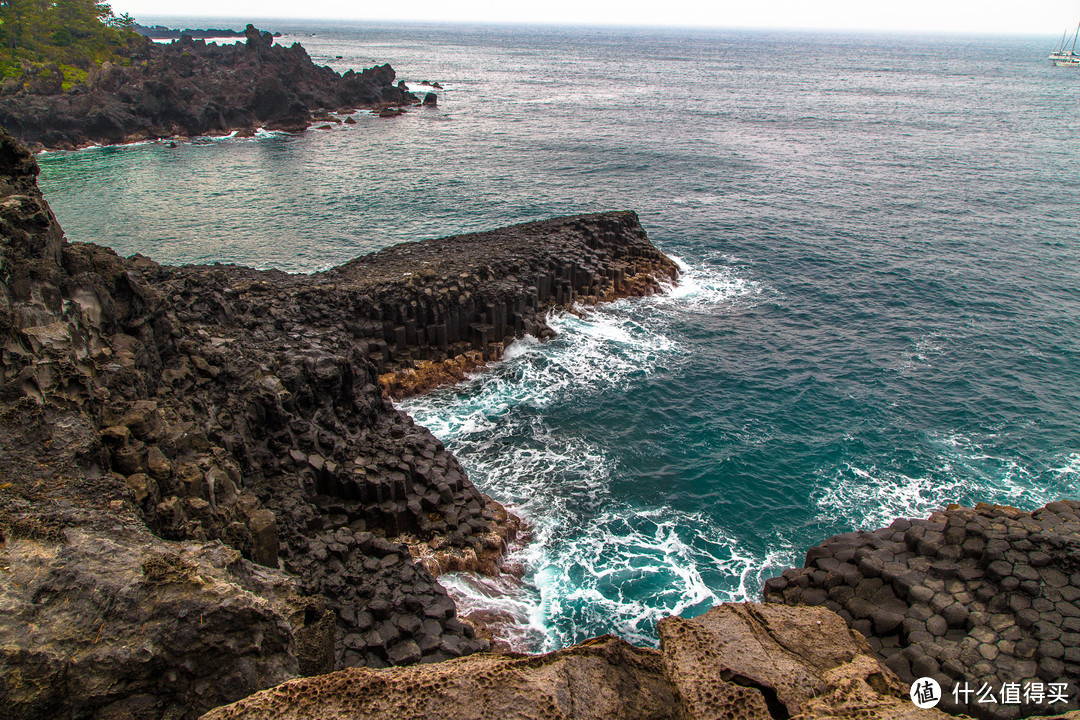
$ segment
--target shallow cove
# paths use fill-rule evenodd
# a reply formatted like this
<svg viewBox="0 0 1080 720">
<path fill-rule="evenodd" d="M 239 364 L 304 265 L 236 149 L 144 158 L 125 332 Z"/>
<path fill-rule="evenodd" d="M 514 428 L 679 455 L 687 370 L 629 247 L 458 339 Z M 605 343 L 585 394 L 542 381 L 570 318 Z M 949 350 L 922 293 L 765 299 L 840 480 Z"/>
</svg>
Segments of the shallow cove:
<svg viewBox="0 0 1080 720">
<path fill-rule="evenodd" d="M 388 61 L 411 83 L 430 78 L 445 84 L 438 109 L 301 135 L 45 155 L 42 186 L 72 239 L 107 241 L 123 253 L 142 252 L 164 262 L 225 261 L 311 271 L 396 242 L 610 207 L 636 207 L 655 244 L 686 262 L 685 285 L 673 295 L 619 303 L 555 320 L 561 336 L 544 345 L 518 344 L 502 364 L 461 388 L 434 393 L 407 406 L 457 454 L 481 489 L 516 504 L 539 528 L 516 613 L 531 619 L 533 644 L 554 647 L 606 631 L 652 643 L 654 618 L 677 610 L 692 614 L 719 600 L 757 597 L 762 582 L 828 535 L 957 502 L 993 501 L 1031 508 L 1078 491 L 1080 456 L 1074 409 L 1080 406 L 1080 296 L 1077 291 L 1080 144 L 1064 102 L 1076 78 L 1043 62 L 1053 39 L 872 37 L 759 33 L 316 25 L 279 28 L 338 69 Z"/>
</svg>

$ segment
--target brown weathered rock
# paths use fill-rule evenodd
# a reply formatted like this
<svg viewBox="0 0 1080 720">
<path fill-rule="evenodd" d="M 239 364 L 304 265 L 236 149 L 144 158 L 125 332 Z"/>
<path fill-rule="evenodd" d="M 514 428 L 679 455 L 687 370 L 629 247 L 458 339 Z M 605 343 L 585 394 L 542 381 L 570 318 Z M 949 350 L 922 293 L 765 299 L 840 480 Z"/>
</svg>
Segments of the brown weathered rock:
<svg viewBox="0 0 1080 720">
<path fill-rule="evenodd" d="M 63 528 L 63 520 L 33 528 L 8 525 L 0 549 L 0 693 L 4 717 L 19 720 L 81 716 L 150 718 L 187 715 L 190 705 L 209 707 L 243 697 L 266 685 L 295 676 L 299 672 L 294 647 L 296 633 L 304 628 L 304 611 L 295 603 L 296 582 L 283 574 L 255 567 L 219 543 L 174 545 L 153 537 L 131 511 L 119 506 L 114 516 L 88 525 Z"/>
<path fill-rule="evenodd" d="M 665 670 L 677 692 L 681 710 L 685 718 L 773 718 L 786 717 L 815 718 L 849 717 L 872 718 L 946 718 L 942 712 L 914 708 L 907 695 L 907 688 L 873 656 L 870 646 L 835 614 L 821 608 L 789 608 L 784 606 L 746 603 L 721 605 L 694 619 L 666 618 L 658 624 Z"/>
<path fill-rule="evenodd" d="M 377 671 L 355 669 L 289 682 L 203 716 L 203 720 L 296 720 L 317 717 L 323 720 L 402 720 L 412 718 L 431 720 L 512 720 L 516 719 L 603 720 L 679 720 L 678 710 L 656 651 L 634 647 L 618 639 L 603 637 L 586 644 L 539 656 L 482 654 L 438 664 Z"/>
</svg>

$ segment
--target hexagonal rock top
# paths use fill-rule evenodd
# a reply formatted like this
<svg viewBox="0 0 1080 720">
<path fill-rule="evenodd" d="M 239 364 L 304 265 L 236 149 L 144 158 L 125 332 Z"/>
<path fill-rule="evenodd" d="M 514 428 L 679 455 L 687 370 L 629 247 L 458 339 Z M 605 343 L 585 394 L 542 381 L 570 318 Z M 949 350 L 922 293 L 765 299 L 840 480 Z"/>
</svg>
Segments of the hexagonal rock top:
<svg viewBox="0 0 1080 720">
<path fill-rule="evenodd" d="M 836 536 L 809 550 L 804 569 L 789 570 L 765 583 L 764 595 L 766 602 L 824 606 L 838 613 L 854 629 L 865 635 L 876 652 L 905 683 L 924 676 L 935 678 L 946 691 L 940 707 L 954 713 L 967 713 L 982 718 L 1016 718 L 1077 710 L 1080 687 L 1080 501 L 1057 501 L 1033 512 L 986 504 L 971 508 L 953 506 L 926 519 L 898 520 L 886 529 Z M 987 684 L 999 698 L 1006 684 L 1050 689 L 1050 683 L 1066 683 L 1068 702 L 1024 702 L 1023 693 L 1018 703 L 957 703 L 949 690 L 963 681 L 977 691 Z"/>
</svg>

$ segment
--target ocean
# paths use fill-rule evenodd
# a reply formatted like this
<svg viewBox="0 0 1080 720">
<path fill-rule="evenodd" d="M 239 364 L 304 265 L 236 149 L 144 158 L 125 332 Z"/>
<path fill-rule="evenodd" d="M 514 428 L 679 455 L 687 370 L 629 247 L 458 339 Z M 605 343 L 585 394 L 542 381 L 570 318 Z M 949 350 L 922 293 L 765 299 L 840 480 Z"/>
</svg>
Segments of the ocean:
<svg viewBox="0 0 1080 720">
<path fill-rule="evenodd" d="M 654 645 L 656 620 L 670 614 L 695 615 L 724 600 L 758 600 L 764 580 L 801 561 L 807 548 L 828 536 L 932 512 L 951 503 L 1001 502 L 1029 509 L 1078 491 L 1080 472 L 1080 133 L 1077 119 L 1080 73 L 1048 64 L 1055 38 L 868 35 L 749 31 L 300 23 L 269 20 L 258 25 L 304 45 L 316 62 L 344 71 L 389 62 L 412 89 L 437 80 L 440 106 L 385 120 L 360 112 L 357 125 L 303 133 L 95 149 L 41 155 L 41 186 L 71 240 L 97 242 L 167 263 L 231 262 L 305 273 L 399 242 L 486 229 L 559 215 L 617 209 L 636 209 L 653 242 L 683 266 L 681 283 L 663 294 L 550 318 L 559 336 L 542 344 L 528 337 L 510 347 L 504 360 L 463 384 L 400 404 L 455 451 L 476 485 L 528 520 L 534 537 L 515 557 L 527 568 L 523 580 L 443 576 L 462 608 L 497 608 L 517 619 L 516 646 L 545 651 L 604 633 Z M 222 26 L 221 20 L 145 18 L 174 26 Z"/>
</svg>

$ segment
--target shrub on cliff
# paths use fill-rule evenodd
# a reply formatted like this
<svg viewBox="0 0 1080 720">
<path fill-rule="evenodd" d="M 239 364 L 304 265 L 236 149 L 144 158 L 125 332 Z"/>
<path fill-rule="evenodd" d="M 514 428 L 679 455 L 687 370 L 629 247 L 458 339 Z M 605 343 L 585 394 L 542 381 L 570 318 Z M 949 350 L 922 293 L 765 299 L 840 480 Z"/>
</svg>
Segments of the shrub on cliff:
<svg viewBox="0 0 1080 720">
<path fill-rule="evenodd" d="M 85 80 L 87 71 L 107 60 L 119 62 L 147 42 L 132 30 L 134 20 L 128 15 L 116 16 L 109 5 L 91 0 L 0 0 L 0 79 L 15 79 L 4 84 L 7 91 L 36 87 L 34 82 L 48 90 L 55 84 L 63 91 Z"/>
</svg>

